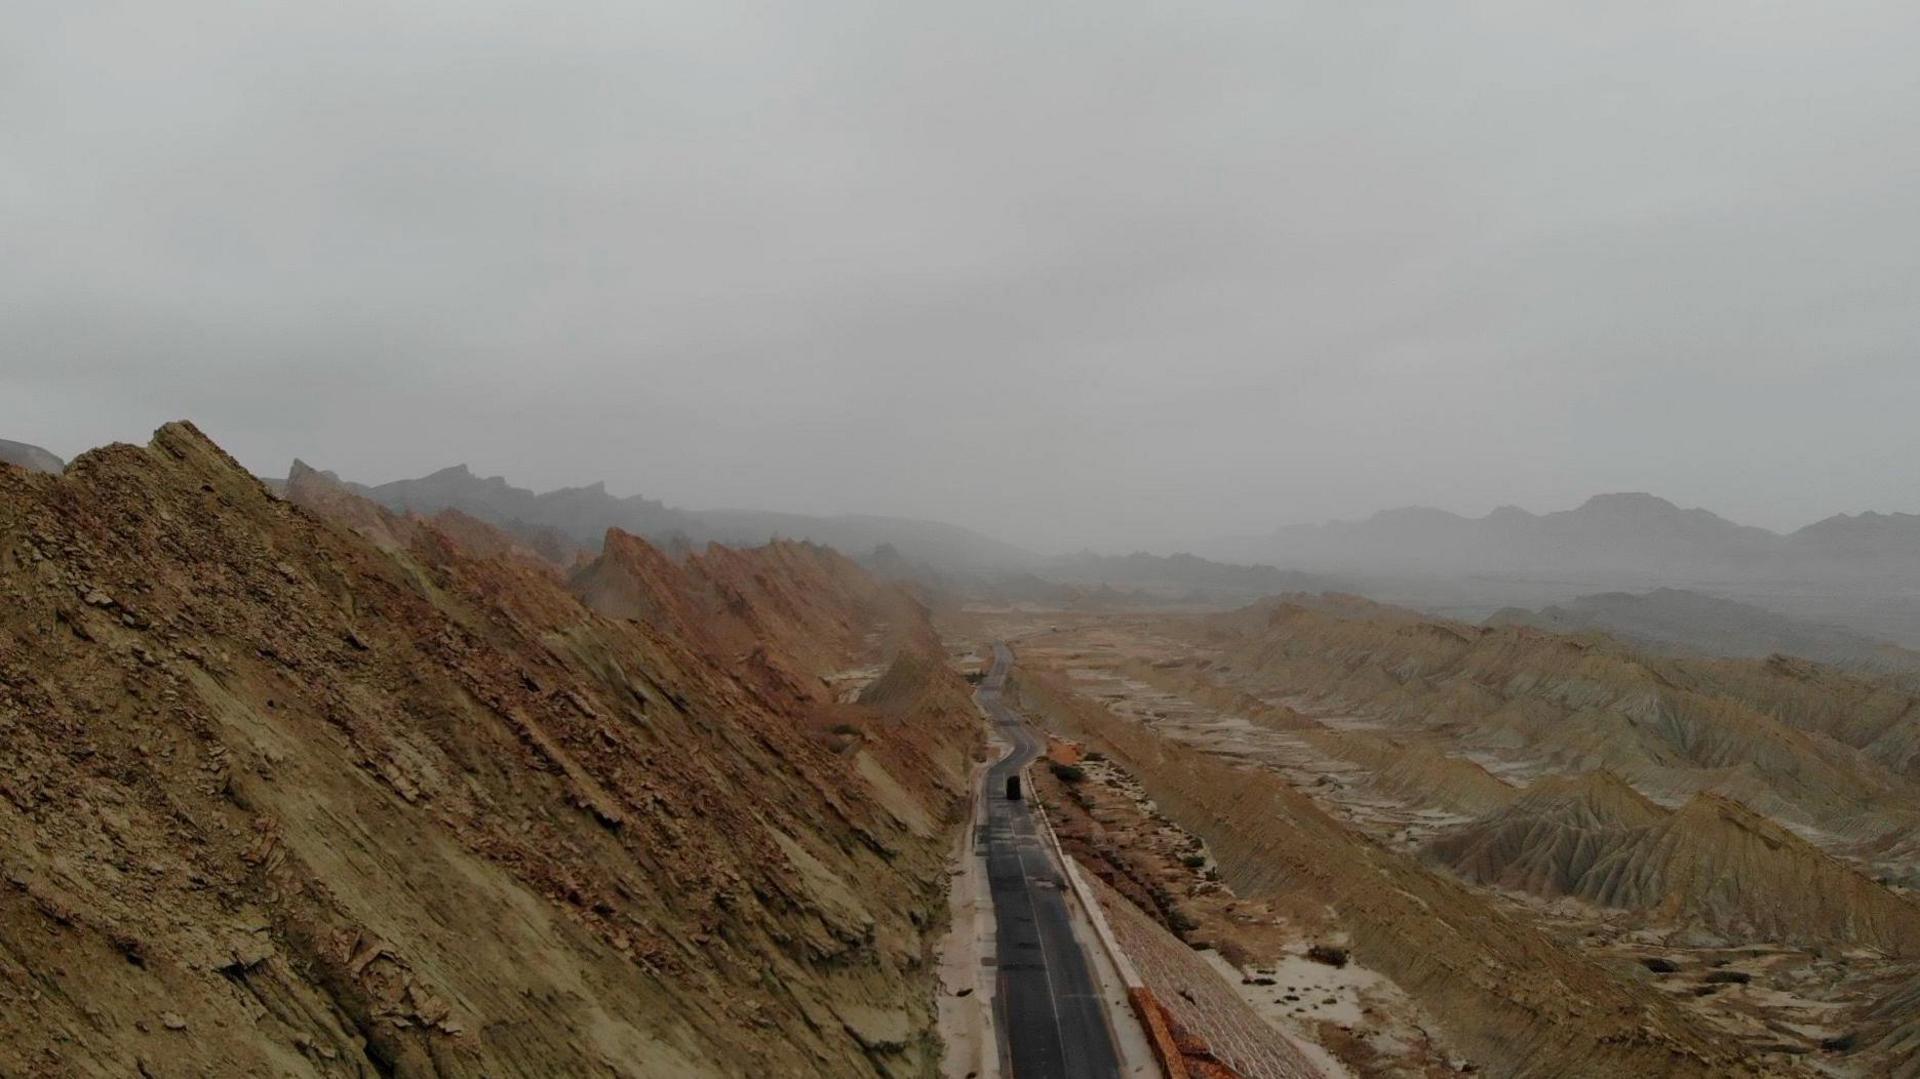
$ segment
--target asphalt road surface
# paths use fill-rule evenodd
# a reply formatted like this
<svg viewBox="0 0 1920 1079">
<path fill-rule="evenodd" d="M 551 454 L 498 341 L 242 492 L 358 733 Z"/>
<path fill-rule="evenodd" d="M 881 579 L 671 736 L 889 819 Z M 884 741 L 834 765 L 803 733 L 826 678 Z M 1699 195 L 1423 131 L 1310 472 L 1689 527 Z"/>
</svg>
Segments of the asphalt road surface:
<svg viewBox="0 0 1920 1079">
<path fill-rule="evenodd" d="M 1002 690 L 1014 657 L 1005 646 L 996 642 L 994 664 L 978 691 L 979 702 L 1013 750 L 987 771 L 983 850 L 997 928 L 997 966 L 996 1023 L 1013 1079 L 1105 1079 L 1121 1075 L 1114 1043 L 1089 960 L 1072 932 L 1065 896 L 1063 872 L 1039 832 L 1028 801 L 1007 799 L 1006 781 L 1042 752 L 1042 742 L 1020 715 L 1002 702 Z"/>
</svg>

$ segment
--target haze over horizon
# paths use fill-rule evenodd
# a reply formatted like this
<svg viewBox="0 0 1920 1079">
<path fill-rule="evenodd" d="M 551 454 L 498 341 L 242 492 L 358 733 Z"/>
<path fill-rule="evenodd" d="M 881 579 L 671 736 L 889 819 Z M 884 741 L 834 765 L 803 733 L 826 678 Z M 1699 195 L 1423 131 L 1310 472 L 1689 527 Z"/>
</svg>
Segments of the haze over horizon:
<svg viewBox="0 0 1920 1079">
<path fill-rule="evenodd" d="M 1920 82 L 1920 5 L 1643 2 L 904 3 L 875 0 L 335 0 L 23 1 L 0 16 L 0 674 L 0 1076 L 917 1079 L 1397 1079 L 1401 1076 L 1920 1079 Z"/>
<path fill-rule="evenodd" d="M 1920 510 L 1914 298 L 1920 279 L 1919 9 L 1890 3 L 1766 9 L 1731 3 L 1628 6 L 1581 14 L 1515 5 L 1280 5 L 1258 12 L 1175 10 L 1135 3 L 1062 7 L 660 4 L 568 12 L 502 3 L 343 4 L 297 11 L 193 0 L 181 5 L 42 6 L 10 13 L 0 42 L 1 226 L 18 256 L 0 274 L 11 354 L 0 370 L 0 435 L 70 455 L 189 417 L 256 471 L 279 475 L 295 455 L 363 483 L 419 475 L 457 462 L 539 489 L 594 482 L 681 506 L 898 514 L 953 522 L 1041 550 L 1170 548 L 1410 504 L 1480 515 L 1503 503 L 1549 513 L 1607 491 L 1641 491 L 1783 532 L 1838 512 Z"/>
</svg>

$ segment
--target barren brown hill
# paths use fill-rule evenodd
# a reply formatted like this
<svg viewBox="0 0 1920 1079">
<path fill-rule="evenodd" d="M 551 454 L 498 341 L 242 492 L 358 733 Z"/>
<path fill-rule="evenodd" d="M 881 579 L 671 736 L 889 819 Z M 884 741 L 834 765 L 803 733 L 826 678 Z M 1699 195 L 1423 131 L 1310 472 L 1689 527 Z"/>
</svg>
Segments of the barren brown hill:
<svg viewBox="0 0 1920 1079">
<path fill-rule="evenodd" d="M 1869 946 L 1899 957 L 1920 952 L 1920 908 L 1736 802 L 1710 794 L 1697 795 L 1673 812 L 1643 798 L 1619 778 L 1603 772 L 1539 781 L 1513 804 L 1429 844 L 1426 855 L 1471 881 L 1552 897 L 1574 896 L 1605 906 L 1644 912 L 1652 924 L 1703 933 L 1735 943 L 1782 941 L 1811 946 Z"/>
<path fill-rule="evenodd" d="M 405 549 L 417 533 L 419 517 L 391 511 L 350 491 L 332 473 L 316 470 L 297 459 L 292 464 L 283 494 L 288 500 L 316 514 L 360 533 L 383 550 Z"/>
<path fill-rule="evenodd" d="M 538 546 L 456 509 L 443 509 L 429 518 L 391 511 L 353 492 L 330 473 L 315 470 L 296 459 L 282 493 L 285 498 L 329 520 L 355 530 L 384 550 L 404 549 L 417 535 L 426 520 L 470 555 L 486 558 L 506 558 L 560 575 L 580 552 L 560 542 Z"/>
<path fill-rule="evenodd" d="M 1920 653 L 1843 627 L 1779 613 L 1762 607 L 1684 589 L 1662 588 L 1643 593 L 1612 592 L 1587 595 L 1534 611 L 1512 607 L 1497 612 L 1485 620 L 1488 625 L 1528 625 L 1558 633 L 1603 632 L 1652 651 L 1738 658 L 1762 658 L 1776 654 L 1793 655 L 1860 672 L 1913 675 L 1920 672 Z"/>
<path fill-rule="evenodd" d="M 1126 665 L 1124 673 L 1140 682 L 1168 690 L 1182 698 L 1271 729 L 1286 731 L 1321 754 L 1358 765 L 1365 784 L 1380 794 L 1403 802 L 1475 816 L 1509 804 L 1519 792 L 1471 760 L 1446 754 L 1432 746 L 1367 731 L 1329 729 L 1283 705 L 1222 686 L 1209 675 L 1203 664 L 1188 660 L 1153 663 L 1137 660 Z"/>
<path fill-rule="evenodd" d="M 1600 635 L 1560 636 L 1524 627 L 1481 628 L 1348 601 L 1336 605 L 1278 602 L 1207 620 L 1202 631 L 1210 646 L 1224 651 L 1235 686 L 1258 695 L 1282 697 L 1320 713 L 1349 713 L 1378 726 L 1421 736 L 1505 774 L 1529 776 L 1608 769 L 1652 797 L 1675 804 L 1702 790 L 1735 799 L 1840 853 L 1867 857 L 1910 834 L 1920 814 L 1920 700 L 1897 686 L 1801 660 L 1709 660 L 1650 655 Z M 1911 872 L 1889 861 L 1886 872 Z"/>
<path fill-rule="evenodd" d="M 812 677 L 822 656 L 882 659 L 866 642 L 886 638 L 904 649 L 887 694 L 856 706 L 772 696 L 676 624 L 599 615 L 538 567 L 465 549 L 476 537 L 422 521 L 373 541 L 270 493 L 189 425 L 171 424 L 146 447 L 112 446 L 84 455 L 59 476 L 0 469 L 0 950 L 0 1073 L 26 1075 L 351 1074 L 925 1075 L 935 1066 L 927 931 L 943 909 L 944 857 L 978 723 L 961 685 L 924 647 L 924 628 L 868 621 L 913 615 L 911 605 L 781 616 L 797 652 L 773 660 Z M 799 555 L 729 555 L 727 580 L 757 598 L 778 596 Z"/>
<path fill-rule="evenodd" d="M 718 653 L 739 657 L 767 647 L 824 669 L 845 665 L 861 648 L 862 622 L 871 622 L 886 605 L 900 603 L 904 594 L 897 588 L 882 586 L 849 559 L 824 546 L 783 540 L 745 551 L 715 545 L 674 559 L 640 538 L 613 529 L 607 533 L 602 556 L 581 566 L 573 577 L 573 587 L 587 605 L 607 616 L 667 624 Z"/>
<path fill-rule="evenodd" d="M 1346 829 L 1273 772 L 1232 764 L 1156 734 L 1071 691 L 1057 675 L 1027 675 L 1020 681 L 1020 695 L 1057 730 L 1082 738 L 1128 770 L 1167 817 L 1203 839 L 1235 894 L 1281 904 L 1303 923 L 1325 920 L 1327 933 L 1345 933 L 1359 962 L 1386 975 L 1443 1025 L 1447 1041 L 1495 1074 L 1523 1076 L 1630 1075 L 1710 1076 L 1771 1073 L 1773 1069 L 1745 1057 L 1736 1046 L 1697 1026 L 1668 998 L 1501 911 L 1462 884 Z"/>
</svg>

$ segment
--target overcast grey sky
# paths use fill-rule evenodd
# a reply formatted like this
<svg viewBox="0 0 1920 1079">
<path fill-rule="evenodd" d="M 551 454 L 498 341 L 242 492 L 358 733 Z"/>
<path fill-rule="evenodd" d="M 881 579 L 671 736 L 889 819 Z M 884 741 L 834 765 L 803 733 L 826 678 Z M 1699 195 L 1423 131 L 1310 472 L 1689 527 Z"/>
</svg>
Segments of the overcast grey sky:
<svg viewBox="0 0 1920 1079">
<path fill-rule="evenodd" d="M 71 454 L 189 416 L 256 470 L 280 474 L 294 455 L 372 482 L 462 462 L 539 487 L 594 480 L 682 505 L 896 513 L 949 519 L 1039 547 L 1160 545 L 1415 502 L 1480 513 L 1501 502 L 1557 510 L 1600 490 L 1645 489 L 1768 527 L 1793 527 L 1837 510 L 1920 510 L 1920 4 L 1831 2 L 1082 4 L 849 2 L 501 3 L 485 0 L 109 3 L 19 0 L 0 8 L 0 435 Z"/>
</svg>

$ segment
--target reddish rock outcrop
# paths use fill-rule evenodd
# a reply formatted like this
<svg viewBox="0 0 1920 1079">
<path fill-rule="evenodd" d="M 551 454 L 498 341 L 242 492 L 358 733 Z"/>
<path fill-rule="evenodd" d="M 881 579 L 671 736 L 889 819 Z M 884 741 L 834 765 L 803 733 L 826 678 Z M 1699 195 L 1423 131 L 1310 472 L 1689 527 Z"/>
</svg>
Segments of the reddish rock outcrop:
<svg viewBox="0 0 1920 1079">
<path fill-rule="evenodd" d="M 513 543 L 463 521 L 398 518 L 297 474 L 283 502 L 188 424 L 169 425 L 146 447 L 115 445 L 82 456 L 61 476 L 0 469 L 0 1049 L 4 1074 L 814 1075 L 919 1074 L 931 1069 L 933 1004 L 925 933 L 944 906 L 944 855 L 977 725 L 960 682 L 926 647 L 911 604 L 862 601 L 882 593 L 822 552 L 798 548 L 708 556 L 691 578 L 673 561 L 625 544 L 618 557 L 653 569 L 635 618 L 598 614 Z M 900 649 L 899 684 L 886 700 L 850 706 L 767 689 L 772 675 L 817 683 L 828 659 L 880 660 L 879 641 Z M 858 751 L 837 753 L 819 735 L 829 722 L 860 727 Z M 746 677 L 739 662 L 750 638 L 765 650 Z"/>
</svg>

